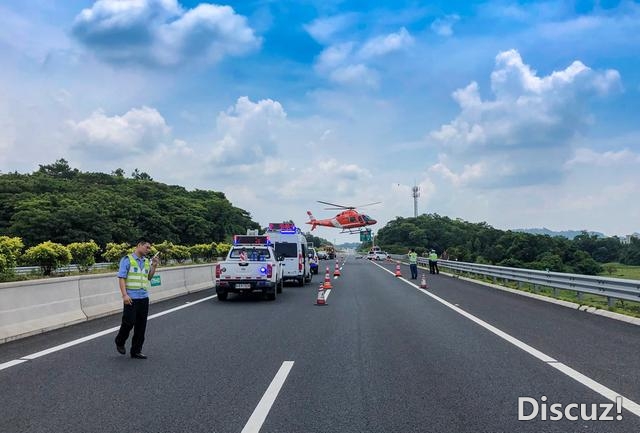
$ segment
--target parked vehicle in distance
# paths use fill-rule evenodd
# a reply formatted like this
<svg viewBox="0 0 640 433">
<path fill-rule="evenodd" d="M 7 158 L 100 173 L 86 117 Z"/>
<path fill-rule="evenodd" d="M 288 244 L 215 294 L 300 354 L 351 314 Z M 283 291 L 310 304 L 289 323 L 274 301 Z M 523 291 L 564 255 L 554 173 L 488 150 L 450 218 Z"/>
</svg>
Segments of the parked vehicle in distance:
<svg viewBox="0 0 640 433">
<path fill-rule="evenodd" d="M 390 257 L 389 256 L 386 252 L 382 251 L 377 251 L 375 252 L 374 253 L 374 259 L 377 260 L 386 260 Z"/>
<path fill-rule="evenodd" d="M 322 250 L 318 250 L 317 253 L 318 259 L 321 260 L 327 260 L 328 258 L 328 254 L 326 251 Z"/>
</svg>

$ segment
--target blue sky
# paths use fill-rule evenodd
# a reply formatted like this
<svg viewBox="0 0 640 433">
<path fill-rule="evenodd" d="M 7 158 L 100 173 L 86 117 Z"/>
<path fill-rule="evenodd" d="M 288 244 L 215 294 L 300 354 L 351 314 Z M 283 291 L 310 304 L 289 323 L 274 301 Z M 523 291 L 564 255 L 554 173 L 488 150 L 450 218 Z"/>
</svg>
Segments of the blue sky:
<svg viewBox="0 0 640 433">
<path fill-rule="evenodd" d="M 315 200 L 352 204 L 383 201 L 366 211 L 381 222 L 414 213 L 410 190 L 414 183 L 421 187 L 419 211 L 486 222 L 501 229 L 544 226 L 553 229 L 589 229 L 620 236 L 640 230 L 640 120 L 640 3 L 629 1 L 476 2 L 466 1 L 382 1 L 377 3 L 357 1 L 234 1 L 221 4 L 175 0 L 0 1 L 0 170 L 28 172 L 62 157 L 84 170 L 109 172 L 117 168 L 144 170 L 161 182 L 224 191 L 234 204 L 247 209 L 261 224 L 290 218 L 302 225 L 307 209 L 320 217 L 330 217 Z M 347 240 L 326 228 L 317 233 L 330 239 Z"/>
</svg>

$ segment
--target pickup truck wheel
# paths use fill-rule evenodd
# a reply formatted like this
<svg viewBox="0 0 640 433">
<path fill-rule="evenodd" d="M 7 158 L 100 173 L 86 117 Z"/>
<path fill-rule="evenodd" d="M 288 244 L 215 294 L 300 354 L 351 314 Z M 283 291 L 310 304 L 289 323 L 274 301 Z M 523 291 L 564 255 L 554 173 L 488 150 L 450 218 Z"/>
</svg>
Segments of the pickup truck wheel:
<svg viewBox="0 0 640 433">
<path fill-rule="evenodd" d="M 265 296 L 266 300 L 271 301 L 277 300 L 276 299 L 276 292 L 275 290 L 272 292 L 265 293 Z"/>
<path fill-rule="evenodd" d="M 225 301 L 227 300 L 228 294 L 225 290 L 225 292 L 220 291 L 222 292 L 217 292 L 217 297 L 218 301 Z"/>
<path fill-rule="evenodd" d="M 297 279 L 297 285 L 301 287 L 304 286 L 304 280 L 305 278 L 303 277 L 301 277 Z"/>
<path fill-rule="evenodd" d="M 277 284 L 276 288 L 276 292 L 278 293 L 282 293 L 283 289 L 283 280 L 281 279 Z"/>
</svg>

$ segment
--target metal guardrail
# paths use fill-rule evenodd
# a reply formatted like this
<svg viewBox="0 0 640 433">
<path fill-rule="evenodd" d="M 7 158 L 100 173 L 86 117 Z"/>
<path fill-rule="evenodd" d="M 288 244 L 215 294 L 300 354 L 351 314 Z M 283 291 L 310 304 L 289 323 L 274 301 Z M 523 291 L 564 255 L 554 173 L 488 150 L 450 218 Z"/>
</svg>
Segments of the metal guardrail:
<svg viewBox="0 0 640 433">
<path fill-rule="evenodd" d="M 41 273 L 41 268 L 38 266 L 26 266 L 22 267 L 15 267 L 15 274 L 20 275 L 26 275 L 34 273 L 38 274 Z M 74 264 L 70 264 L 70 265 L 58 268 L 55 272 L 59 273 L 79 272 L 78 266 Z M 104 262 L 100 263 L 96 263 L 89 268 L 89 270 L 102 269 L 107 269 L 113 264 L 108 262 Z"/>
<path fill-rule="evenodd" d="M 438 260 L 438 267 L 450 269 L 455 273 L 491 277 L 496 283 L 498 279 L 517 282 L 519 287 L 526 283 L 533 285 L 534 291 L 539 287 L 548 287 L 553 289 L 556 296 L 558 289 L 576 291 L 580 300 L 583 294 L 587 293 L 606 297 L 609 305 L 614 306 L 616 299 L 640 302 L 640 280 L 633 280 L 545 271 L 517 268 L 444 260 Z M 418 264 L 428 265 L 428 258 L 418 258 Z M 391 255 L 396 260 L 406 259 L 405 255 Z"/>
</svg>

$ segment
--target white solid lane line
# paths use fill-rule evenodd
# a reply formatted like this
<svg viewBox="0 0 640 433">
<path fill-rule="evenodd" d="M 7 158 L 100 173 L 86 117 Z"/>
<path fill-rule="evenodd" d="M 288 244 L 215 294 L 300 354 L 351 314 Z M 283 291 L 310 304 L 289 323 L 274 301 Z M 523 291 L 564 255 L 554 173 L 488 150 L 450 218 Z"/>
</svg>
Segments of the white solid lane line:
<svg viewBox="0 0 640 433">
<path fill-rule="evenodd" d="M 260 430 L 287 377 L 294 364 L 294 361 L 284 361 L 271 383 L 247 422 L 241 433 L 258 433 Z"/>
<path fill-rule="evenodd" d="M 119 326 L 117 326 L 62 344 L 28 355 L 24 356 L 19 359 L 14 360 L 0 364 L 0 370 L 6 369 L 18 364 L 44 356 L 85 342 L 114 332 L 119 330 Z M 217 297 L 217 295 L 213 295 L 195 301 L 154 314 L 148 317 L 149 320 L 177 311 Z"/>
<path fill-rule="evenodd" d="M 0 364 L 0 370 L 2 370 L 28 361 L 24 359 L 18 359 L 10 361 Z"/>
<path fill-rule="evenodd" d="M 616 397 L 622 397 L 622 407 L 640 418 L 640 405 L 605 386 L 595 381 L 587 376 L 547 355 L 540 351 L 510 335 L 477 317 L 467 312 L 443 299 L 403 278 L 398 278 L 419 291 L 446 306 L 461 315 L 467 318 L 503 339 L 521 349 L 540 360 L 601 395 L 616 404 Z M 374 262 L 374 264 L 394 276 L 393 272 Z"/>
</svg>

